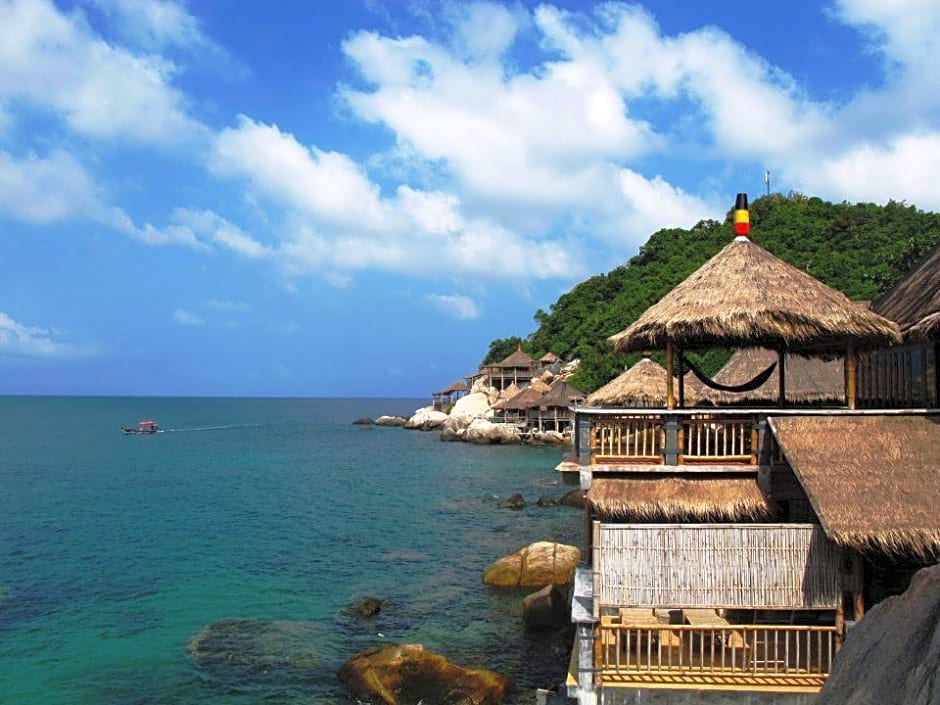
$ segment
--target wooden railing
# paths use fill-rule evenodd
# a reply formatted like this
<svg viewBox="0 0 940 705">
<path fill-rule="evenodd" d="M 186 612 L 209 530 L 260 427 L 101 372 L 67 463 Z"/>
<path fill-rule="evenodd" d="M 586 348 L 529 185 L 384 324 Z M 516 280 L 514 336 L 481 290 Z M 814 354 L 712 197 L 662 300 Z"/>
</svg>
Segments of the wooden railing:
<svg viewBox="0 0 940 705">
<path fill-rule="evenodd" d="M 821 688 L 831 669 L 839 644 L 837 628 L 833 626 L 732 625 L 725 627 L 706 627 L 674 624 L 652 625 L 602 624 L 597 627 L 595 651 L 595 671 L 598 681 L 606 685 L 681 685 L 722 688 L 816 691 Z"/>
<path fill-rule="evenodd" d="M 661 418 L 654 416 L 634 416 L 630 417 L 618 417 L 600 420 L 592 426 L 591 445 L 594 450 L 592 464 L 626 460 L 637 462 L 663 462 L 663 427 Z"/>
<path fill-rule="evenodd" d="M 757 430 L 752 419 L 728 418 L 714 419 L 710 418 L 684 419 L 681 425 L 681 449 L 680 462 L 747 462 L 752 464 L 756 463 Z"/>
<path fill-rule="evenodd" d="M 590 464 L 597 465 L 657 463 L 667 465 L 705 463 L 720 464 L 736 463 L 757 464 L 759 437 L 757 421 L 753 416 L 715 416 L 704 414 L 682 417 L 655 413 L 590 417 Z"/>
</svg>

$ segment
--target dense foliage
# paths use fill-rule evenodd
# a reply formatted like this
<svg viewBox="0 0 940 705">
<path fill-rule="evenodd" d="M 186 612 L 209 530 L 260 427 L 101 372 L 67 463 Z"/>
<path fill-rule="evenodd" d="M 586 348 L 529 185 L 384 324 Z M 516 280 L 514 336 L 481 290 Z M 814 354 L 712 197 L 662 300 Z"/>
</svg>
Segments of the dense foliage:
<svg viewBox="0 0 940 705">
<path fill-rule="evenodd" d="M 940 242 L 940 216 L 894 200 L 885 205 L 832 203 L 798 194 L 770 194 L 751 203 L 752 239 L 770 252 L 856 300 L 877 300 Z M 703 220 L 690 229 L 664 229 L 653 234 L 635 257 L 608 273 L 591 277 L 560 297 L 547 312 L 539 309 L 534 316 L 539 328 L 523 341 L 523 349 L 536 357 L 550 351 L 567 360 L 580 357 L 583 365 L 571 381 L 586 393 L 595 390 L 634 363 L 638 356 L 614 355 L 607 338 L 631 325 L 644 311 L 733 239 L 730 215 L 723 222 Z M 498 360 L 515 350 L 518 336 L 492 341 L 485 363 Z M 729 351 L 716 350 L 697 357 L 705 372 L 715 373 L 728 357 Z"/>
</svg>

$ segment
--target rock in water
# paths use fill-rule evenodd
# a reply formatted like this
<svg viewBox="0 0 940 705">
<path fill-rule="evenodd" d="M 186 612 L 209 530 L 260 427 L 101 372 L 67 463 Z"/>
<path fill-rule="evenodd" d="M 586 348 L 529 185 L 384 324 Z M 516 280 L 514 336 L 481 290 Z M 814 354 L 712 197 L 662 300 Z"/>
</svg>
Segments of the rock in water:
<svg viewBox="0 0 940 705">
<path fill-rule="evenodd" d="M 513 510 L 520 510 L 525 508 L 526 504 L 522 494 L 516 493 L 501 503 L 501 507 Z"/>
<path fill-rule="evenodd" d="M 561 505 L 577 507 L 583 509 L 586 507 L 586 499 L 585 492 L 580 489 L 573 489 L 564 495 L 560 501 Z"/>
<path fill-rule="evenodd" d="M 409 420 L 402 416 L 395 416 L 383 415 L 375 420 L 375 425 L 380 426 L 403 427 L 407 422 Z"/>
<path fill-rule="evenodd" d="M 509 679 L 493 671 L 464 668 L 451 663 L 442 656 L 426 650 L 418 644 L 399 644 L 368 649 L 355 655 L 342 666 L 338 676 L 353 697 L 369 702 L 390 705 L 409 705 L 420 702 L 438 705 L 499 705 L 511 687 Z"/>
<path fill-rule="evenodd" d="M 322 669 L 320 644 L 326 639 L 325 627 L 318 623 L 298 621 L 268 621 L 241 619 L 230 619 L 212 623 L 192 636 L 185 648 L 197 664 L 225 685 L 239 687 L 246 683 L 289 683 L 319 678 Z"/>
<path fill-rule="evenodd" d="M 491 564 L 486 570 L 483 577 L 484 584 L 503 587 L 528 586 L 538 586 L 573 583 L 574 574 L 580 558 L 580 551 L 576 547 L 550 542 L 536 542 Z"/>
<path fill-rule="evenodd" d="M 889 598 L 878 604 L 848 633 L 845 644 L 835 660 L 831 674 L 816 701 L 817 705 L 940 705 L 940 565 L 923 569 L 916 574 L 906 592 L 899 596 Z"/>
<path fill-rule="evenodd" d="M 360 417 L 353 422 L 354 425 L 371 425 L 374 423 L 372 419 L 368 417 Z"/>
<path fill-rule="evenodd" d="M 571 585 L 549 585 L 536 592 L 529 595 L 523 600 L 523 612 L 524 622 L 527 627 L 535 629 L 549 629 L 567 626 L 570 619 Z"/>
<path fill-rule="evenodd" d="M 375 616 L 381 611 L 383 604 L 382 600 L 373 597 L 369 597 L 360 601 L 353 606 L 353 613 L 360 618 L 366 618 Z"/>
</svg>

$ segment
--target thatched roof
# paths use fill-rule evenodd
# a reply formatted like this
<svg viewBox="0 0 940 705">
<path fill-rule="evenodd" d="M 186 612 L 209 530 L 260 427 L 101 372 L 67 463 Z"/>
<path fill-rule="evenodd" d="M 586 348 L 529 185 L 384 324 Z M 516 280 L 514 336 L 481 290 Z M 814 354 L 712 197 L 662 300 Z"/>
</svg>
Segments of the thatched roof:
<svg viewBox="0 0 940 705">
<path fill-rule="evenodd" d="M 644 313 L 629 328 L 609 338 L 617 352 L 664 349 L 668 340 L 686 350 L 714 347 L 760 347 L 811 350 L 816 354 L 844 351 L 846 343 L 852 339 L 858 348 L 877 347 L 901 341 L 897 325 L 866 309 L 802 271 L 784 262 L 749 240 L 735 239 Z"/>
<path fill-rule="evenodd" d="M 545 365 L 549 365 L 561 359 L 555 354 L 551 352 L 548 352 L 539 359 L 539 362 Z"/>
<path fill-rule="evenodd" d="M 528 386 L 536 389 L 543 394 L 549 392 L 551 385 L 539 378 L 533 378 L 528 382 Z"/>
<path fill-rule="evenodd" d="M 644 358 L 620 375 L 588 396 L 587 403 L 593 406 L 664 408 L 666 404 L 667 371 L 661 365 L 649 358 Z M 686 373 L 685 378 L 685 405 L 694 405 L 701 385 L 692 373 Z"/>
<path fill-rule="evenodd" d="M 829 416 L 825 417 L 772 417 L 770 424 L 787 460 L 804 489 L 827 535 L 838 543 L 860 550 L 873 548 L 885 552 L 909 552 L 919 555 L 940 555 L 940 417 L 906 416 Z"/>
<path fill-rule="evenodd" d="M 538 406 L 540 401 L 545 393 L 535 386 L 530 385 L 521 391 L 507 399 L 502 400 L 492 406 L 494 410 L 524 410 L 532 406 Z"/>
<path fill-rule="evenodd" d="M 788 355 L 785 360 L 785 372 L 786 398 L 790 403 L 845 404 L 844 368 L 844 357 L 827 360 Z M 724 385 L 739 385 L 747 382 L 778 360 L 778 353 L 764 348 L 745 348 L 736 351 L 725 366 L 713 377 L 714 381 Z M 778 400 L 779 368 L 775 368 L 766 382 L 756 389 L 746 392 L 730 392 L 704 387 L 697 399 L 719 405 L 729 405 L 763 403 L 775 404 Z"/>
<path fill-rule="evenodd" d="M 498 363 L 493 363 L 488 367 L 507 368 L 529 368 L 535 366 L 535 360 L 529 355 L 522 350 L 518 349 Z"/>
<path fill-rule="evenodd" d="M 746 521 L 764 519 L 773 514 L 769 500 L 761 491 L 755 478 L 720 478 L 698 477 L 691 479 L 673 477 L 655 478 L 594 478 L 585 498 L 595 511 L 605 518 L 627 521 L 698 522 L 721 521 Z"/>
<path fill-rule="evenodd" d="M 465 392 L 469 390 L 468 386 L 463 380 L 458 380 L 445 389 L 437 393 L 443 395 L 448 395 L 460 392 Z"/>
<path fill-rule="evenodd" d="M 914 341 L 934 339 L 940 337 L 940 245 L 891 289 L 873 308 L 879 314 L 899 324 L 901 330 L 906 339 Z"/>
<path fill-rule="evenodd" d="M 544 395 L 541 400 L 539 405 L 543 407 L 567 407 L 585 402 L 585 394 L 564 380 L 557 380 Z"/>
</svg>

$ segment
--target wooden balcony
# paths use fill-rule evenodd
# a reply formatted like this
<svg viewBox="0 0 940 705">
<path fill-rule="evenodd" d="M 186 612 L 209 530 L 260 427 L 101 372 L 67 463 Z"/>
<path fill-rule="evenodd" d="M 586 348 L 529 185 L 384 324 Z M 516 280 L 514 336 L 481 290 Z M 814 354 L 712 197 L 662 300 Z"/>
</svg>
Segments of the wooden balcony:
<svg viewBox="0 0 940 705">
<path fill-rule="evenodd" d="M 840 644 L 836 626 L 761 625 L 694 626 L 687 624 L 632 624 L 629 618 L 605 617 L 596 628 L 594 663 L 595 683 L 607 687 L 682 688 L 791 692 L 817 692 L 825 682 Z"/>
</svg>

